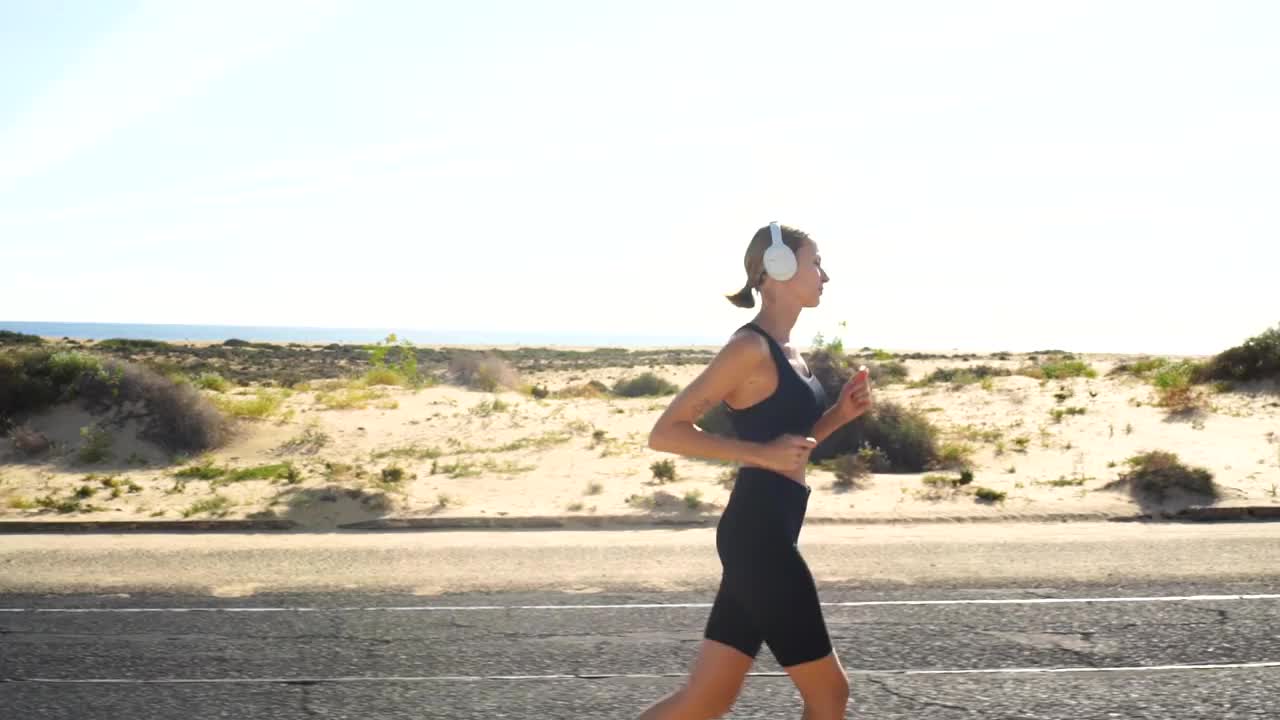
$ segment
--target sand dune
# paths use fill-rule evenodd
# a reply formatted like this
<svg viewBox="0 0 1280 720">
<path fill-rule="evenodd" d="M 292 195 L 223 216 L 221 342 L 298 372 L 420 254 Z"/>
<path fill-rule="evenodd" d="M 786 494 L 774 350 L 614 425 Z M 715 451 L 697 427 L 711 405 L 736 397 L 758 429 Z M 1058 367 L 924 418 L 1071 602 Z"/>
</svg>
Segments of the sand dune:
<svg viewBox="0 0 1280 720">
<path fill-rule="evenodd" d="M 482 393 L 446 385 L 417 390 L 383 387 L 387 397 L 364 409 L 330 410 L 316 402 L 317 390 L 295 392 L 270 420 L 244 422 L 233 442 L 203 458 L 177 458 L 238 469 L 289 462 L 300 471 L 294 479 L 239 480 L 214 487 L 215 480 L 176 480 L 173 459 L 141 439 L 130 425 L 113 431 L 109 459 L 91 465 L 77 461 L 81 428 L 93 420 L 84 411 L 64 405 L 32 418 L 28 425 L 56 443 L 51 454 L 27 460 L 6 441 L 0 448 L 0 519 L 40 518 L 110 520 L 197 517 L 283 517 L 317 529 L 374 517 L 557 516 L 713 517 L 725 505 L 729 490 L 723 481 L 733 466 L 658 453 L 647 448 L 647 433 L 670 398 L 540 399 L 516 392 Z M 1270 387 L 1210 395 L 1205 414 L 1177 418 L 1154 406 L 1151 386 L 1131 377 L 1105 377 L 1119 356 L 1085 355 L 1100 377 L 1045 382 L 1016 375 L 954 389 L 946 385 L 878 387 L 877 397 L 925 412 L 949 440 L 972 445 L 974 485 L 1007 492 L 1004 502 L 986 503 L 965 492 L 936 491 L 922 483 L 923 474 L 875 474 L 864 488 L 846 491 L 833 488 L 834 474 L 811 466 L 809 518 L 1023 516 L 1045 513 L 1122 513 L 1140 510 L 1126 494 L 1099 490 L 1123 470 L 1125 458 L 1146 450 L 1175 451 L 1185 463 L 1209 469 L 1226 494 L 1217 504 L 1280 504 L 1280 397 Z M 606 384 L 640 373 L 638 368 L 525 372 L 523 380 L 552 389 L 598 380 Z M 60 512 L 32 504 L 39 497 L 68 497 L 83 485 L 96 488 L 76 512 Z M 702 365 L 646 367 L 682 387 L 701 371 Z M 912 379 L 958 363 L 955 359 L 907 360 Z M 657 485 L 649 466 L 662 458 L 675 460 L 676 481 Z M 1017 356 L 981 362 L 1013 369 L 1027 360 Z M 222 505 L 192 514 L 195 504 L 220 497 Z M 1083 407 L 1083 414 L 1052 418 L 1053 409 Z"/>
</svg>

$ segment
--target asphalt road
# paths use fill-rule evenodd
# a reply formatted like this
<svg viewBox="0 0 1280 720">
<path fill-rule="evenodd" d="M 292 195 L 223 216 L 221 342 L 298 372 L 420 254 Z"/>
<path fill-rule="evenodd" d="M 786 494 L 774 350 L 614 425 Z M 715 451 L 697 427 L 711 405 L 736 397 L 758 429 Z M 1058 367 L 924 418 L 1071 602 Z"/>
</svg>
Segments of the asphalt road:
<svg viewBox="0 0 1280 720">
<path fill-rule="evenodd" d="M 440 595 L 412 591 L 422 578 L 383 587 L 289 589 L 289 575 L 237 597 L 167 590 L 154 578 L 110 578 L 111 560 L 89 548 L 111 543 L 105 539 L 43 537 L 57 554 L 41 554 L 47 575 L 24 565 L 35 537 L 0 539 L 0 718 L 138 719 L 257 718 L 628 718 L 679 683 L 692 661 L 711 600 L 711 575 L 669 590 L 610 585 L 610 563 L 600 563 L 596 589 L 548 589 L 562 581 L 552 572 L 535 573 L 511 547 L 506 574 L 526 573 L 522 582 L 489 592 L 466 587 Z M 820 589 L 835 645 L 851 677 L 853 718 L 1227 719 L 1280 717 L 1280 571 L 1267 572 L 1261 563 L 1279 547 L 1277 530 L 1201 526 L 1194 530 L 1202 556 L 1216 559 L 1217 570 L 1159 580 L 1159 567 L 1134 568 L 1129 575 L 1111 559 L 1104 579 L 1053 578 L 1054 559 L 1076 553 L 1042 538 L 1025 547 L 1005 537 L 998 545 L 1033 572 L 1021 581 L 1006 573 L 963 581 L 951 573 L 938 582 L 869 575 L 856 580 L 837 558 L 866 558 L 857 541 L 822 538 L 803 551 L 821 558 Z M 729 718 L 799 718 L 800 696 L 765 649 Z M 617 563 L 635 557 L 636 547 L 675 566 L 705 537 L 683 535 L 692 545 L 642 535 L 636 544 L 619 543 Z M 49 580 L 69 573 L 68 562 L 85 575 L 79 589 L 58 588 Z M 458 540 L 391 535 L 378 542 L 433 545 Z M 252 567 L 272 566 L 273 539 L 263 536 Z M 1155 533 L 1147 558 L 1188 539 Z M 298 578 L 324 575 L 324 565 L 296 566 Z M 184 586 L 180 574 L 162 561 L 172 585 Z M 891 567 L 890 552 L 881 548 L 876 567 Z M 948 546 L 980 545 L 961 533 Z M 203 542 L 170 535 L 171 545 Z M 527 544 L 549 548 L 554 535 Z M 991 548 L 969 547 L 983 557 Z"/>
</svg>

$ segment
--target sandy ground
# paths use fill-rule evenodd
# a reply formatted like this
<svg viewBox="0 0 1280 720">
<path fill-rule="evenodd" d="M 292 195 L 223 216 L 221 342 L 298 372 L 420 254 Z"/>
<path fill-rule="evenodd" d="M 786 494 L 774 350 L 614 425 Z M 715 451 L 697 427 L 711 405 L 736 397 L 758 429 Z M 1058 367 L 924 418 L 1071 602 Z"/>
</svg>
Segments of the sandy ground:
<svg viewBox="0 0 1280 720">
<path fill-rule="evenodd" d="M 79 408 L 62 406 L 32 419 L 28 425 L 55 441 L 53 453 L 29 461 L 7 442 L 0 443 L 0 519 L 82 519 L 105 520 L 270 516 L 290 519 L 312 529 L 379 517 L 626 515 L 669 518 L 716 515 L 730 494 L 724 483 L 733 466 L 658 453 L 647 448 L 647 432 L 671 398 L 537 399 L 515 392 L 481 393 L 447 385 L 414 391 L 391 387 L 364 409 L 329 410 L 317 402 L 318 390 L 295 392 L 269 420 L 244 421 L 234 442 L 204 458 L 178 458 L 188 463 L 204 460 L 236 469 L 290 461 L 301 471 L 301 481 L 249 480 L 216 486 L 206 480 L 176 481 L 174 460 L 137 437 L 132 425 L 113 433 L 110 459 L 92 465 L 76 461 L 81 429 L 94 419 Z M 1211 394 L 1205 414 L 1177 419 L 1154 405 L 1152 386 L 1134 378 L 1105 376 L 1119 356 L 1086 356 L 1100 377 L 1046 382 L 1016 375 L 958 389 L 939 384 L 914 389 L 901 384 L 876 388 L 877 397 L 926 412 L 948 441 L 968 443 L 973 449 L 974 484 L 1008 493 L 1003 503 L 985 503 L 968 492 L 936 492 L 922 483 L 923 474 L 878 474 L 859 490 L 837 490 L 832 473 L 811 466 L 809 517 L 886 519 L 930 516 L 1015 518 L 1058 513 L 1134 513 L 1140 509 L 1126 494 L 1099 490 L 1123 470 L 1125 459 L 1143 450 L 1173 451 L 1187 464 L 1209 469 L 1225 493 L 1218 506 L 1280 504 L 1280 395 L 1259 389 Z M 522 380 L 555 389 L 596 380 L 609 384 L 649 369 L 682 387 L 703 370 L 700 365 L 526 373 Z M 39 496 L 67 497 L 84 484 L 98 488 L 78 512 L 60 513 L 32 504 Z M 963 366 L 955 360 L 906 361 L 913 380 L 937 368 Z M 649 466 L 657 460 L 674 459 L 677 480 L 658 485 Z M 221 510 L 196 513 L 198 501 L 224 497 Z M 385 468 L 403 468 L 404 481 L 379 484 Z M 1085 413 L 1053 420 L 1052 409 L 1081 406 Z M 974 362 L 1018 368 L 1026 359 L 1015 355 L 1008 361 L 979 360 Z M 125 485 L 113 498 L 102 480 Z"/>
</svg>

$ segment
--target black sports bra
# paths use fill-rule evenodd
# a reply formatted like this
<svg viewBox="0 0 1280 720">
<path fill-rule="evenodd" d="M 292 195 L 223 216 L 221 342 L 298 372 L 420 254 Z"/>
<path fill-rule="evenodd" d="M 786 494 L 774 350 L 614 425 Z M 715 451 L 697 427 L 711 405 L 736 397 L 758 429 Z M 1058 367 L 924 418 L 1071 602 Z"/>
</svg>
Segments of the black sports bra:
<svg viewBox="0 0 1280 720">
<path fill-rule="evenodd" d="M 775 392 L 765 399 L 747 408 L 736 409 L 723 402 L 728 412 L 728 417 L 739 439 L 756 442 L 767 442 L 783 434 L 811 435 L 813 426 L 825 411 L 827 396 L 820 382 L 813 375 L 805 379 L 791 364 L 780 346 L 768 333 L 752 322 L 742 326 L 752 329 L 766 338 L 777 369 L 778 383 Z"/>
</svg>

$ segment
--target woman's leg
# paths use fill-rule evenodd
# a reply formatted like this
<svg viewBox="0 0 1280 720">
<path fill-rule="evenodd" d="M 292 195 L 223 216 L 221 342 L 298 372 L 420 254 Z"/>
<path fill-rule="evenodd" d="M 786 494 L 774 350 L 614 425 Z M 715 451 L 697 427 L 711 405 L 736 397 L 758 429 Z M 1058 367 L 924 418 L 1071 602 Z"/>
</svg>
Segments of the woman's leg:
<svg viewBox="0 0 1280 720">
<path fill-rule="evenodd" d="M 800 692 L 804 701 L 803 720 L 842 720 L 845 716 L 849 695 L 849 685 L 846 673 L 833 649 L 826 657 L 790 666 L 784 668 Z"/>
<path fill-rule="evenodd" d="M 722 716 L 730 710 L 742 686 L 746 674 L 754 662 L 754 658 L 733 647 L 714 640 L 704 639 L 697 658 L 685 685 L 675 692 L 658 701 L 640 715 L 640 720 L 708 720 Z"/>
<path fill-rule="evenodd" d="M 806 562 L 794 545 L 788 548 L 778 566 L 778 593 L 770 596 L 772 603 L 770 619 L 765 639 L 775 657 L 791 678 L 804 699 L 805 708 L 803 716 L 804 720 L 832 720 L 844 717 L 849 695 L 848 679 L 830 640 L 814 580 Z"/>
<path fill-rule="evenodd" d="M 641 720 L 656 720 L 660 718 L 701 720 L 719 717 L 727 713 L 735 701 L 763 640 L 754 622 L 740 602 L 726 588 L 726 583 L 722 580 L 704 630 L 704 638 L 690 674 L 682 688 L 654 704 L 641 715 Z"/>
</svg>

